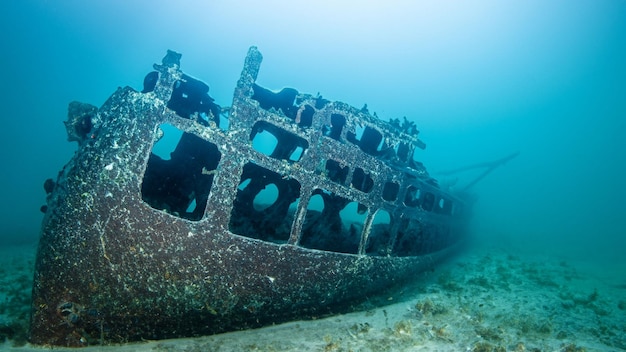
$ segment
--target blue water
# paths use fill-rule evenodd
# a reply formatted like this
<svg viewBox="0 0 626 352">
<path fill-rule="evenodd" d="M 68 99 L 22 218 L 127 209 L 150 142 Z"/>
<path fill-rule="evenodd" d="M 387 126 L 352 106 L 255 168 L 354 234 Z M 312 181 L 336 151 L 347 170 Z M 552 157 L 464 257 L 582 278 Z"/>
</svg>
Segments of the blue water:
<svg viewBox="0 0 626 352">
<path fill-rule="evenodd" d="M 38 208 L 45 203 L 44 179 L 54 178 L 76 149 L 75 143 L 67 143 L 64 125 L 69 101 L 77 100 L 100 106 L 118 86 L 130 85 L 140 90 L 144 75 L 171 49 L 183 53 L 182 70 L 210 84 L 210 94 L 221 106 L 228 106 L 249 46 L 256 45 L 264 56 L 258 83 L 270 89 L 289 87 L 360 107 L 367 102 L 369 110 L 384 119 L 406 117 L 416 122 L 427 148 L 419 155 L 431 174 L 479 162 L 498 159 L 518 150 L 521 154 L 477 184 L 473 236 L 477 242 L 592 261 L 604 265 L 626 267 L 623 251 L 626 246 L 626 143 L 623 136 L 626 126 L 626 0 L 431 1 L 153 1 L 19 0 L 0 3 L 2 128 L 0 141 L 1 161 L 0 244 L 37 242 L 42 215 Z M 459 175 L 459 185 L 472 181 L 472 173 Z"/>
<path fill-rule="evenodd" d="M 428 146 L 421 156 L 430 173 L 499 158 L 519 149 L 520 156 L 492 174 L 474 188 L 481 197 L 476 205 L 475 232 L 489 241 L 512 241 L 582 255 L 602 253 L 618 260 L 621 248 L 626 248 L 626 187 L 626 145 L 622 136 L 626 123 L 626 4 L 622 0 L 574 1 L 475 1 L 470 5 L 463 1 L 429 2 L 404 1 L 355 3 L 266 1 L 260 2 L 142 1 L 20 0 L 0 4 L 2 88 L 3 127 L 0 131 L 2 201 L 0 205 L 0 242 L 29 242 L 37 239 L 45 197 L 42 181 L 55 175 L 70 158 L 76 146 L 65 141 L 64 124 L 68 103 L 74 99 L 100 106 L 118 86 L 130 85 L 140 89 L 143 77 L 169 48 L 183 53 L 182 69 L 210 84 L 210 93 L 220 105 L 228 106 L 249 45 L 257 45 L 265 57 L 258 83 L 273 90 L 288 86 L 360 107 L 365 103 L 383 119 L 407 117 L 417 123 Z M 470 175 L 461 175 L 459 182 L 472 180 Z"/>
</svg>

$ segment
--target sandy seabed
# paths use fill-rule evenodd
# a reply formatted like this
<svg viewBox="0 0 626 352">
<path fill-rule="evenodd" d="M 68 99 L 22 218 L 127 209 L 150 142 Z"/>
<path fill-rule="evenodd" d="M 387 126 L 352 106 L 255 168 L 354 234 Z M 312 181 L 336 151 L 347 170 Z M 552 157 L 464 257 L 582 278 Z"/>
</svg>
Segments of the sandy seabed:
<svg viewBox="0 0 626 352">
<path fill-rule="evenodd" d="M 143 342 L 121 345 L 84 347 L 82 351 L 460 351 L 626 351 L 626 277 L 620 268 L 595 268 L 584 263 L 571 262 L 550 256 L 528 256 L 501 249 L 471 248 L 435 268 L 433 272 L 420 274 L 415 283 L 366 303 L 361 311 L 307 321 L 298 321 L 252 330 L 195 338 Z M 8 247 L 0 248 L 0 351 L 78 351 L 73 349 L 32 346 L 26 341 L 35 246 Z"/>
</svg>

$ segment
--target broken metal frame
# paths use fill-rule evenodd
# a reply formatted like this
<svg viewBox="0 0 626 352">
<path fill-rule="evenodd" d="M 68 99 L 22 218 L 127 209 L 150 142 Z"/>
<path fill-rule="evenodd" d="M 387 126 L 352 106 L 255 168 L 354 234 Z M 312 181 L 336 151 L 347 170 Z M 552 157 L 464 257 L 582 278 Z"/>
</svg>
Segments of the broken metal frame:
<svg viewBox="0 0 626 352">
<path fill-rule="evenodd" d="M 263 58 L 255 47 L 249 50 L 228 116 L 228 129 L 220 128 L 220 114 L 216 114 L 206 85 L 180 72 L 180 55 L 171 51 L 147 78 L 144 93 L 128 87 L 119 89 L 99 110 L 85 104 L 71 104 L 67 125 L 69 139 L 79 141 L 79 150 L 49 189 L 49 193 L 36 264 L 30 341 L 36 344 L 77 346 L 209 334 L 325 314 L 345 309 L 369 294 L 406 280 L 449 253 L 462 237 L 469 213 L 462 200 L 440 189 L 421 164 L 413 160 L 414 148 L 424 148 L 413 127 L 403 130 L 399 123 L 385 123 L 355 107 L 296 92 L 293 104 L 266 102 L 255 82 Z M 195 154 L 185 156 L 210 186 L 197 219 L 155 205 L 142 187 L 151 172 L 152 147 L 158 141 L 162 124 L 171 125 L 218 151 L 216 164 L 208 168 L 199 163 Z M 242 189 L 243 176 L 247 167 L 262 171 L 262 179 L 293 180 L 299 187 L 286 188 L 290 197 L 299 199 L 294 210 L 282 204 L 273 209 L 273 216 L 289 219 L 289 235 L 280 241 L 268 240 L 254 232 L 235 233 L 232 221 L 243 213 L 234 211 L 242 203 L 251 220 L 268 213 L 254 212 Z M 356 203 L 367 215 L 362 226 L 326 228 L 344 204 L 332 204 L 336 199 Z M 304 236 L 326 236 L 328 230 L 358 236 L 356 244 L 334 247 L 333 241 L 307 242 Z M 279 139 L 279 146 L 269 154 L 253 149 L 252 140 L 259 131 L 269 131 Z M 316 193 L 325 196 L 322 213 L 310 209 L 309 202 Z M 386 211 L 390 219 L 387 226 L 373 224 L 377 213 Z M 183 116 L 173 105 L 174 97 L 185 112 Z M 367 250 L 376 239 L 380 242 L 376 251 Z M 208 120 L 199 115 L 206 110 Z"/>
</svg>

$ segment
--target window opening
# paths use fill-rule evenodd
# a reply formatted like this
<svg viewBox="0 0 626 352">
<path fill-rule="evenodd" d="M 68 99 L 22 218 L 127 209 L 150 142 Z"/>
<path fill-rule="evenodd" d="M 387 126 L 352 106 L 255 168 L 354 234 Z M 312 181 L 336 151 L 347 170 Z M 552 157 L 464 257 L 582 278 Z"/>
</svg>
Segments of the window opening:
<svg viewBox="0 0 626 352">
<path fill-rule="evenodd" d="M 390 243 L 392 236 L 390 213 L 383 209 L 379 209 L 376 213 L 372 222 L 372 224 L 365 249 L 366 255 L 379 256 L 386 256 L 390 255 Z"/>
<path fill-rule="evenodd" d="M 346 119 L 343 115 L 337 114 L 331 114 L 331 126 L 325 125 L 323 127 L 323 134 L 328 137 L 332 138 L 336 140 L 341 140 L 341 134 L 344 127 L 346 123 Z"/>
<path fill-rule="evenodd" d="M 195 221 L 202 219 L 206 207 L 215 172 L 221 156 L 216 145 L 205 140 L 193 134 L 183 132 L 170 125 L 160 125 L 159 132 L 167 131 L 164 135 L 154 146 L 150 154 L 142 182 L 141 191 L 143 201 L 153 208 L 164 211 L 172 215 Z M 176 135 L 181 135 L 172 152 L 168 154 Z M 163 158 L 169 154 L 169 159 Z M 169 134 L 171 138 L 165 138 Z"/>
<path fill-rule="evenodd" d="M 400 187 L 398 183 L 391 181 L 386 181 L 383 187 L 382 197 L 385 201 L 389 201 L 391 202 L 396 200 L 399 192 Z"/>
<path fill-rule="evenodd" d="M 407 144 L 401 142 L 396 146 L 395 150 L 397 157 L 400 162 L 407 162 L 409 155 L 409 148 Z"/>
<path fill-rule="evenodd" d="M 451 200 L 444 198 L 440 198 L 435 209 L 436 212 L 439 213 L 447 215 L 451 215 L 452 213 L 453 203 Z"/>
<path fill-rule="evenodd" d="M 385 148 L 385 143 L 382 134 L 377 130 L 371 127 L 367 126 L 364 127 L 358 126 L 355 132 L 348 132 L 347 139 L 352 143 L 358 145 L 361 150 L 368 154 L 375 156 L 379 155 L 381 151 Z"/>
<path fill-rule="evenodd" d="M 277 173 L 252 163 L 247 163 L 244 167 L 231 213 L 229 225 L 229 230 L 236 234 L 248 237 L 276 243 L 286 243 L 289 238 L 292 224 L 300 195 L 300 183 L 296 180 Z"/>
<path fill-rule="evenodd" d="M 336 252 L 357 254 L 364 222 L 367 215 L 367 207 L 361 204 L 349 200 L 322 189 L 315 189 L 311 200 L 316 197 L 322 200 L 323 206 L 319 210 L 319 203 L 315 204 L 309 203 L 301 234 L 300 245 L 307 248 Z"/>
<path fill-rule="evenodd" d="M 308 141 L 265 121 L 258 121 L 253 127 L 250 137 L 254 149 L 273 158 L 278 159 L 292 161 L 296 162 L 300 160 L 308 146 Z"/>
<path fill-rule="evenodd" d="M 354 170 L 351 184 L 355 188 L 366 193 L 370 192 L 373 188 L 374 182 L 370 175 L 365 173 L 365 171 L 361 168 L 358 167 Z"/>
<path fill-rule="evenodd" d="M 422 203 L 422 208 L 427 211 L 432 211 L 434 206 L 435 198 L 434 194 L 430 192 L 425 192 L 424 195 Z"/>
<path fill-rule="evenodd" d="M 345 183 L 349 169 L 348 166 L 343 166 L 338 162 L 329 158 L 326 162 L 325 169 L 326 176 L 332 181 L 343 185 Z"/>
<path fill-rule="evenodd" d="M 313 120 L 313 116 L 315 111 L 311 106 L 307 105 L 303 107 L 299 108 L 297 113 L 296 115 L 295 122 L 301 127 L 310 127 L 312 124 Z"/>
<path fill-rule="evenodd" d="M 420 205 L 420 202 L 421 190 L 416 187 L 412 185 L 408 187 L 405 196 L 404 204 L 407 206 L 412 207 L 416 207 Z"/>
</svg>

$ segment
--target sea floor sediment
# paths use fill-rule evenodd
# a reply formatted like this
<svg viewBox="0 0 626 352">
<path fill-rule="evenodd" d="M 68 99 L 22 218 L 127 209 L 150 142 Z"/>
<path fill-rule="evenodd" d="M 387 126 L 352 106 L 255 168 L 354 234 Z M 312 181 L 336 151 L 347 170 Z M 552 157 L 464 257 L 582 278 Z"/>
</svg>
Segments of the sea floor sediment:
<svg viewBox="0 0 626 352">
<path fill-rule="evenodd" d="M 626 283 L 617 270 L 607 270 L 546 255 L 526 255 L 509 250 L 490 248 L 470 248 L 431 271 L 420 274 L 414 283 L 399 290 L 387 292 L 364 303 L 357 312 L 304 321 L 298 321 L 257 329 L 196 338 L 156 341 L 111 346 L 110 350 L 123 351 L 422 351 L 626 351 Z M 0 252 L 0 350 L 41 351 L 48 348 L 30 345 L 27 341 L 33 266 L 35 250 L 34 246 L 4 246 Z M 82 350 L 109 350 L 107 346 L 93 346 Z M 55 351 L 65 350 L 56 346 Z"/>
</svg>

